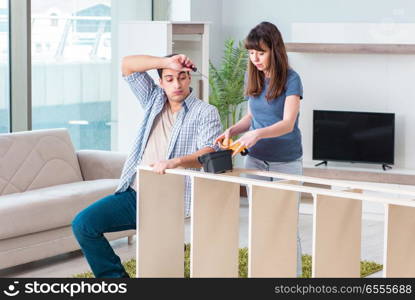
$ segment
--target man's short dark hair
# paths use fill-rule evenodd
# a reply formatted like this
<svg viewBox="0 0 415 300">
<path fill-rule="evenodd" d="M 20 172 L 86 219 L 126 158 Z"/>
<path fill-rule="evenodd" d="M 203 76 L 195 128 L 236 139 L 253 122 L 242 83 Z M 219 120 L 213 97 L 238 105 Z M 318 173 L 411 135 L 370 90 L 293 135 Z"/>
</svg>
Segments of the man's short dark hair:
<svg viewBox="0 0 415 300">
<path fill-rule="evenodd" d="M 163 69 L 157 69 L 157 72 L 159 76 L 159 78 L 162 78 Z M 177 55 L 179 55 L 174 53 L 172 54 L 170 54 L 163 57 L 168 58 L 169 58 Z M 190 73 L 188 72 L 187 72 L 188 74 Z"/>
</svg>

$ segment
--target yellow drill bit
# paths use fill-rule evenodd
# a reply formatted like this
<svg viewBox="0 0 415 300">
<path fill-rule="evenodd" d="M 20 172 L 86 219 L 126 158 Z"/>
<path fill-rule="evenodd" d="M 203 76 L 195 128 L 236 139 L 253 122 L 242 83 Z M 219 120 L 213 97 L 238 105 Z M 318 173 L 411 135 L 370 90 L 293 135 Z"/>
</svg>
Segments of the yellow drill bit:
<svg viewBox="0 0 415 300">
<path fill-rule="evenodd" d="M 248 153 L 248 149 L 245 147 L 238 149 L 240 146 L 239 142 L 233 145 L 233 140 L 231 139 L 229 139 L 227 145 L 221 144 L 219 145 L 221 149 L 228 150 L 232 150 L 233 152 L 233 156 L 237 155 L 239 153 L 243 156 L 247 155 Z"/>
</svg>

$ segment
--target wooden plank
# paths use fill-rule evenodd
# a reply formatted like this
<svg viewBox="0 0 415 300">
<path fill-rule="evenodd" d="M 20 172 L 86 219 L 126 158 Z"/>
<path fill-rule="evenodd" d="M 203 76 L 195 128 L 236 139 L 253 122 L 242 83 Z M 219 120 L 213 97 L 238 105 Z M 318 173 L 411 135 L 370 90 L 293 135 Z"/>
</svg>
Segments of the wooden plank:
<svg viewBox="0 0 415 300">
<path fill-rule="evenodd" d="M 383 277 L 415 277 L 415 208 L 392 205 L 386 205 L 385 224 L 385 234 L 384 267 Z"/>
<path fill-rule="evenodd" d="M 379 185 L 371 183 L 362 183 L 351 181 L 335 180 L 327 178 L 313 177 L 299 175 L 295 175 L 276 172 L 268 171 L 262 171 L 247 169 L 238 169 L 232 172 L 239 175 L 242 174 L 247 174 L 265 176 L 283 179 L 288 180 L 295 180 L 303 182 L 305 186 L 316 187 L 321 186 L 319 187 L 329 186 L 327 185 L 341 187 L 349 189 L 362 189 L 366 190 L 397 194 L 413 196 L 415 197 L 415 189 L 408 187 L 403 186 L 397 187 L 385 187 L 385 185 Z M 356 178 L 359 175 L 355 175 Z"/>
<path fill-rule="evenodd" d="M 312 53 L 339 53 L 362 54 L 415 54 L 415 44 L 376 44 L 338 43 L 287 43 L 285 44 L 287 52 Z"/>
<path fill-rule="evenodd" d="M 314 168 L 304 168 L 304 175 L 307 176 L 316 177 L 324 179 L 339 180 L 343 180 L 360 181 L 380 183 L 396 184 L 405 185 L 415 185 L 415 175 L 405 174 L 400 174 L 388 172 L 380 172 L 358 171 L 336 169 Z"/>
<path fill-rule="evenodd" d="M 338 197 L 340 198 L 353 199 L 363 201 L 369 201 L 377 203 L 400 205 L 410 207 L 415 207 L 415 201 L 409 197 L 394 198 L 374 196 L 357 193 L 352 193 L 345 191 L 340 191 L 297 185 L 289 184 L 281 182 L 270 182 L 248 178 L 218 174 L 214 174 L 182 169 L 171 169 L 165 171 L 169 174 L 185 175 L 191 177 L 218 180 L 225 182 L 259 186 L 292 191 L 316 194 Z M 397 189 L 384 189 L 379 188 L 379 191 L 387 192 L 394 194 L 404 194 L 413 195 L 414 191 L 402 189 L 400 193 Z M 295 180 L 307 182 L 307 177 L 295 175 L 282 174 L 289 180 L 289 178 L 295 177 Z M 354 187 L 356 188 L 361 185 L 351 183 L 346 185 L 351 188 Z M 370 190 L 377 191 L 377 187 L 372 185 Z M 326 184 L 331 183 L 331 181 L 327 180 L 322 182 Z M 140 169 L 151 169 L 148 167 L 140 167 Z M 271 177 L 273 172 L 269 172 Z M 317 178 L 313 179 L 322 180 Z"/>
<path fill-rule="evenodd" d="M 249 189 L 250 206 L 249 211 L 249 256 L 248 277 L 296 277 L 297 257 L 297 235 L 298 213 L 297 202 L 298 204 L 298 194 L 297 192 L 254 186 Z"/>
<path fill-rule="evenodd" d="M 204 32 L 204 28 L 205 28 L 204 24 L 176 24 L 174 23 L 172 24 L 173 28 L 173 34 L 203 34 Z"/>
<path fill-rule="evenodd" d="M 165 175 L 159 175 L 151 171 L 139 170 L 137 178 L 138 194 L 137 192 L 138 208 L 137 217 L 138 223 L 137 246 L 137 277 L 184 277 L 184 177 L 180 175 L 167 174 Z"/>
<path fill-rule="evenodd" d="M 312 277 L 360 277 L 361 228 L 362 206 L 362 202 L 357 200 L 341 198 L 323 195 L 316 195 L 314 205 L 312 264 Z M 349 191 L 350 192 L 360 193 L 361 191 L 357 190 Z"/>
<path fill-rule="evenodd" d="M 190 265 L 191 277 L 238 277 L 239 226 L 239 184 L 207 179 L 201 178 L 193 178 L 192 183 L 192 207 L 191 230 L 191 253 L 190 257 L 191 261 Z"/>
<path fill-rule="evenodd" d="M 326 189 L 331 189 L 331 186 L 326 184 L 324 184 L 318 183 L 320 184 L 305 182 L 303 185 L 305 186 L 321 188 Z M 304 200 L 308 202 L 312 202 L 314 199 L 313 195 L 309 193 L 303 193 L 301 194 L 301 198 L 302 202 Z"/>
</svg>

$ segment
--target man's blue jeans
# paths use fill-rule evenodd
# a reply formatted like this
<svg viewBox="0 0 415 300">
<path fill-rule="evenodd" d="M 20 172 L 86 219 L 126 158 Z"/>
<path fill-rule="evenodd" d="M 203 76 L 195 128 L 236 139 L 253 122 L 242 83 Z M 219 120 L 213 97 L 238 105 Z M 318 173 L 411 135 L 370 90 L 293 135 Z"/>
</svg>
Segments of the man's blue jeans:
<svg viewBox="0 0 415 300">
<path fill-rule="evenodd" d="M 105 278 L 128 277 L 119 257 L 116 255 L 108 241 L 104 236 L 103 233 L 120 231 L 132 229 L 136 229 L 136 192 L 131 187 L 124 192 L 110 195 L 99 200 L 83 210 L 76 216 L 72 222 L 72 229 L 75 236 L 78 241 L 85 256 L 96 278 Z"/>
</svg>

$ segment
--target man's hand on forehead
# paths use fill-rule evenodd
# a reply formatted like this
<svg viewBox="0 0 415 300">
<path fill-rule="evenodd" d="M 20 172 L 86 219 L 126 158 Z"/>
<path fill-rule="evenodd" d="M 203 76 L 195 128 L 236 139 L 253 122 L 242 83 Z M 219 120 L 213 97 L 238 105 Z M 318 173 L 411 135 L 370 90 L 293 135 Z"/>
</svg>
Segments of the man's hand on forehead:
<svg viewBox="0 0 415 300">
<path fill-rule="evenodd" d="M 190 72 L 195 67 L 192 61 L 187 56 L 183 54 L 179 54 L 168 58 L 168 65 L 167 63 L 168 68 L 173 69 L 171 70 Z"/>
</svg>

